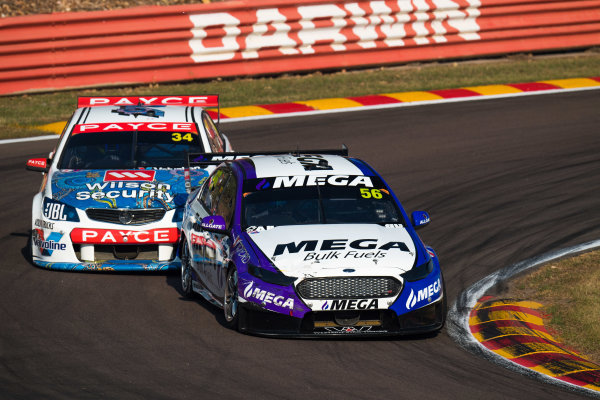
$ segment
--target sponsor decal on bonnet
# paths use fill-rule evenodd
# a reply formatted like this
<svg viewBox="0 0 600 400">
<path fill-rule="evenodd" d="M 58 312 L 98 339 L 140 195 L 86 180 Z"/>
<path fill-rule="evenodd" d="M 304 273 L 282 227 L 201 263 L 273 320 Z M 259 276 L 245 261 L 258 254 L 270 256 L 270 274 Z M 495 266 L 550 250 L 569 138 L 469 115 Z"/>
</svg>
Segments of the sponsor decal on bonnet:
<svg viewBox="0 0 600 400">
<path fill-rule="evenodd" d="M 86 184 L 88 191 L 81 191 L 76 193 L 76 199 L 81 201 L 90 199 L 99 200 L 105 198 L 115 199 L 120 197 L 127 198 L 142 198 L 146 196 L 163 200 L 169 204 L 174 200 L 175 196 L 169 192 L 171 189 L 171 184 L 146 182 L 142 183 L 134 182 L 110 181 L 110 182 Z"/>
<path fill-rule="evenodd" d="M 336 259 L 359 258 L 367 258 L 376 259 L 386 257 L 388 251 L 397 251 L 406 252 L 412 255 L 412 253 L 408 247 L 404 242 L 392 241 L 379 243 L 378 239 L 357 239 L 350 242 L 348 239 L 329 239 L 325 240 L 307 240 L 296 242 L 277 244 L 273 253 L 273 258 L 286 253 L 290 254 L 303 252 L 304 256 L 304 261 L 315 261 Z M 377 250 L 368 252 L 364 250 Z"/>
</svg>

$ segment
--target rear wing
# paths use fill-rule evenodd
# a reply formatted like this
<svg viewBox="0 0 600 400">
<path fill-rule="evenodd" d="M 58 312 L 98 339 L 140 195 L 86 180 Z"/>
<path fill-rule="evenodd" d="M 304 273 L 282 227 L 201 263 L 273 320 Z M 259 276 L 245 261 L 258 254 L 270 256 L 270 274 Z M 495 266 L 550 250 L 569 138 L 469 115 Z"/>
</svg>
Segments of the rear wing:
<svg viewBox="0 0 600 400">
<path fill-rule="evenodd" d="M 192 190 L 189 171 L 192 166 L 197 167 L 204 167 L 212 165 L 218 165 L 226 161 L 232 161 L 238 159 L 254 156 L 267 155 L 291 155 L 296 156 L 308 154 L 323 154 L 344 156 L 348 156 L 348 147 L 343 143 L 340 149 L 316 149 L 272 151 L 248 152 L 233 152 L 211 153 L 188 153 L 187 166 L 184 171 L 185 186 L 188 193 Z"/>
<path fill-rule="evenodd" d="M 185 96 L 171 95 L 173 96 L 157 96 L 147 95 L 145 96 L 110 96 L 106 97 L 92 96 L 78 97 L 78 108 L 86 107 L 107 106 L 115 105 L 118 106 L 131 106 L 129 107 L 142 106 L 148 107 L 157 106 L 184 106 L 212 108 L 217 108 L 218 119 L 217 123 L 220 123 L 220 114 L 219 95 Z"/>
<path fill-rule="evenodd" d="M 78 97 L 78 108 L 83 107 L 106 106 L 112 105 L 125 106 L 162 106 L 171 105 L 188 106 L 215 107 L 219 106 L 219 95 L 189 96 L 156 96 L 148 95 L 146 96 L 124 96 L 126 97 L 116 96 L 102 97 L 92 96 Z"/>
<path fill-rule="evenodd" d="M 188 153 L 188 167 L 195 166 L 199 166 L 218 165 L 225 161 L 232 161 L 237 159 L 263 155 L 290 155 L 297 156 L 307 154 L 324 154 L 344 156 L 348 156 L 348 149 L 346 145 L 342 145 L 341 149 L 304 149 L 272 151 L 246 152 L 233 152 L 211 153 Z"/>
</svg>

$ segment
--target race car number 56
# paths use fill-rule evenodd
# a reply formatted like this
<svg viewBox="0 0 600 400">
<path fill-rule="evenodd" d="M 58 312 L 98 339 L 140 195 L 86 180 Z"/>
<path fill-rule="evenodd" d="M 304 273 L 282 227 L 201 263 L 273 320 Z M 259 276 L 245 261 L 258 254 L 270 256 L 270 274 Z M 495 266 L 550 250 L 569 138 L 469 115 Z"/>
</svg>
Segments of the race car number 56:
<svg viewBox="0 0 600 400">
<path fill-rule="evenodd" d="M 378 189 L 361 188 L 360 190 L 362 198 L 369 198 L 380 199 L 383 197 L 380 190 Z"/>
</svg>

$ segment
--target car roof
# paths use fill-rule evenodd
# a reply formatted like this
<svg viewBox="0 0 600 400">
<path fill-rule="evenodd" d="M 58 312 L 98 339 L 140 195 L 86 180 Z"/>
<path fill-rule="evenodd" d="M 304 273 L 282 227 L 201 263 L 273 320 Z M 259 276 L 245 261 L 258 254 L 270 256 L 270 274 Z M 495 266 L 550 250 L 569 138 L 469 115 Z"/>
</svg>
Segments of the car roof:
<svg viewBox="0 0 600 400">
<path fill-rule="evenodd" d="M 284 154 L 279 155 L 260 155 L 238 160 L 236 162 L 244 171 L 246 178 L 264 178 L 280 176 L 317 175 L 323 176 L 328 175 L 362 175 L 373 176 L 374 172 L 367 164 L 359 160 L 338 155 L 324 154 L 302 154 L 298 155 Z"/>
</svg>

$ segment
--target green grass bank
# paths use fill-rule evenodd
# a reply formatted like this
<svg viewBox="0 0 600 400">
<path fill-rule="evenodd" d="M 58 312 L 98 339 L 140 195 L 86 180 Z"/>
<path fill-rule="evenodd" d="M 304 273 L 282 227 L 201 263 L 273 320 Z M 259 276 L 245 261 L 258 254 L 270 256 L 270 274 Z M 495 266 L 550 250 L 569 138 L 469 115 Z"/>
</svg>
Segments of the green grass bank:
<svg viewBox="0 0 600 400">
<path fill-rule="evenodd" d="M 178 94 L 182 95 L 203 94 L 219 94 L 222 107 L 286 102 L 335 97 L 357 96 L 386 93 L 458 88 L 468 86 L 529 82 L 545 80 L 600 76 L 600 50 L 592 49 L 582 53 L 562 55 L 540 56 L 520 55 L 495 59 L 445 63 L 415 64 L 398 67 L 384 67 L 376 69 L 268 77 L 226 80 L 218 79 L 208 81 L 172 84 L 157 84 L 133 87 L 117 87 L 10 96 L 0 97 L 0 139 L 35 136 L 49 134 L 34 127 L 41 125 L 66 120 L 75 109 L 77 97 L 83 95 L 135 95 Z"/>
</svg>

